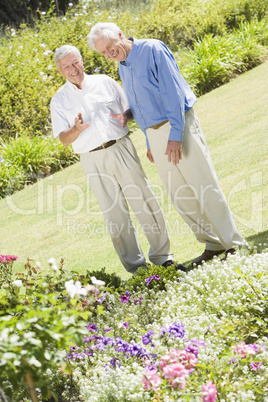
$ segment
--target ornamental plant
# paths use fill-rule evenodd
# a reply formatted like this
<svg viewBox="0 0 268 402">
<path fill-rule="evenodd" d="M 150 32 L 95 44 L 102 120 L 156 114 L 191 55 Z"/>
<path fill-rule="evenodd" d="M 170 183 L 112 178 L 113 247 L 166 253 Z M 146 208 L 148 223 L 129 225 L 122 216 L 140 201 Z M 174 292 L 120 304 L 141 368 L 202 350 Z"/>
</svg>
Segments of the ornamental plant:
<svg viewBox="0 0 268 402">
<path fill-rule="evenodd" d="M 16 256 L 0 255 L 0 302 L 1 306 L 0 315 L 0 381 L 2 385 L 3 392 L 10 397 L 14 398 L 25 390 L 27 396 L 27 389 L 33 401 L 38 401 L 38 392 L 42 398 L 48 398 L 52 393 L 49 383 L 43 374 L 48 369 L 56 371 L 60 369 L 66 373 L 71 373 L 71 367 L 66 359 L 66 351 L 69 347 L 81 344 L 83 337 L 87 332 L 86 323 L 93 314 L 97 314 L 104 284 L 93 277 L 89 283 L 85 283 L 78 274 L 65 271 L 63 267 L 63 260 L 57 265 L 54 259 L 48 260 L 51 272 L 42 271 L 40 265 L 33 266 L 30 260 L 25 264 L 25 272 L 13 275 L 12 269 Z"/>
</svg>

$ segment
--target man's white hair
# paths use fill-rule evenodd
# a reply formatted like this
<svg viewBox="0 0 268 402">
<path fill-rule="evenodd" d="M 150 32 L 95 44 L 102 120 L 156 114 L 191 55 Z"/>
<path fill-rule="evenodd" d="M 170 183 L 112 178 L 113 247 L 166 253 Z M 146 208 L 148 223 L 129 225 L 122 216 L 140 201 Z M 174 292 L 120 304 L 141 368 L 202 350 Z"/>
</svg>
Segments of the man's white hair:
<svg viewBox="0 0 268 402">
<path fill-rule="evenodd" d="M 99 22 L 93 26 L 87 36 L 88 47 L 96 51 L 95 44 L 96 40 L 100 38 L 113 39 L 117 39 L 119 36 L 120 31 L 123 34 L 122 30 L 114 23 L 107 22 L 103 23 L 104 22 Z"/>
<path fill-rule="evenodd" d="M 82 57 L 79 50 L 74 46 L 70 45 L 64 45 L 59 48 L 57 48 L 54 56 L 54 60 L 58 68 L 59 68 L 59 61 L 64 57 L 71 53 L 74 53 Z"/>
</svg>

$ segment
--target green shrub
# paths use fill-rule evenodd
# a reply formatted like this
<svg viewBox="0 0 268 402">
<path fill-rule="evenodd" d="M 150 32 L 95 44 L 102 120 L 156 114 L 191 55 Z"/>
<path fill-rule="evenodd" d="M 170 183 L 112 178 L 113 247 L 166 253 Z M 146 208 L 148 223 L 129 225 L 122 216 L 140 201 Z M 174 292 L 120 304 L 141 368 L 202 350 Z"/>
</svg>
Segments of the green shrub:
<svg viewBox="0 0 268 402">
<path fill-rule="evenodd" d="M 181 69 L 183 74 L 186 79 L 194 88 L 194 92 L 198 95 L 202 95 L 227 82 L 236 74 L 242 73 L 261 63 L 267 55 L 267 49 L 262 46 L 258 43 L 258 38 L 255 33 L 259 24 L 259 29 L 266 29 L 263 23 L 245 23 L 240 25 L 240 29 L 235 30 L 234 33 L 223 36 L 216 36 L 208 35 L 201 40 L 194 43 L 194 49 L 182 53 L 177 57 L 181 57 Z M 255 26 L 255 29 L 251 28 L 251 26 Z"/>
<path fill-rule="evenodd" d="M 51 137 L 44 137 L 38 136 L 31 138 L 25 136 L 21 136 L 3 143 L 0 149 L 2 155 L 3 161 L 0 165 L 0 198 L 4 198 L 5 196 L 13 193 L 14 191 L 22 189 L 26 184 L 31 184 L 44 177 L 68 166 L 78 161 L 80 157 L 72 151 L 72 147 L 64 147 L 58 140 Z"/>
<path fill-rule="evenodd" d="M 177 271 L 174 267 L 170 267 L 166 268 L 152 265 L 154 266 L 149 266 L 147 270 L 140 268 L 137 274 L 128 280 L 125 285 L 125 290 L 137 291 L 147 289 L 153 289 L 156 291 L 162 290 L 166 290 L 166 281 L 176 281 L 184 275 L 179 271 Z M 151 280 L 147 286 L 146 280 L 151 276 Z M 153 278 L 155 276 L 158 278 Z"/>
<path fill-rule="evenodd" d="M 111 289 L 116 290 L 120 289 L 122 282 L 121 278 L 114 273 L 109 274 L 111 273 L 106 272 L 106 268 L 105 267 L 98 271 L 87 271 L 85 276 L 88 281 L 91 277 L 95 277 L 99 280 L 105 282 L 105 287 Z"/>
<path fill-rule="evenodd" d="M 3 163 L 1 164 L 0 165 L 0 199 L 4 198 L 8 195 L 12 194 L 13 192 L 17 190 L 21 190 L 24 186 L 26 178 L 25 175 L 24 171 L 20 168 L 13 166 L 7 166 Z"/>
</svg>

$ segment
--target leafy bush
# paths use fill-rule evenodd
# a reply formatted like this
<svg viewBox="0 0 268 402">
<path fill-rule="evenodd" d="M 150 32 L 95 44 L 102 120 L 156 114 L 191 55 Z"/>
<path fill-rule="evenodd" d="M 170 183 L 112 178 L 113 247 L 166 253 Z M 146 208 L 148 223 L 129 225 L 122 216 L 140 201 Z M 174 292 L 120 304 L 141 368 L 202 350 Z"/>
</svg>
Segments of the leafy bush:
<svg viewBox="0 0 268 402">
<path fill-rule="evenodd" d="M 87 271 L 85 276 L 87 280 L 90 280 L 91 277 L 96 277 L 100 280 L 105 282 L 107 288 L 114 290 L 119 290 L 121 286 L 122 282 L 121 278 L 117 275 L 115 273 L 111 273 L 111 274 L 107 272 L 106 271 L 105 267 L 98 271 Z"/>
<path fill-rule="evenodd" d="M 183 274 L 175 269 L 175 268 L 171 266 L 166 268 L 152 265 L 154 266 L 148 266 L 148 270 L 139 269 L 137 274 L 128 280 L 125 286 L 126 291 L 127 290 L 133 291 L 149 289 L 154 289 L 155 291 L 160 290 L 166 290 L 166 283 L 169 281 L 175 281 L 179 279 Z"/>
<path fill-rule="evenodd" d="M 26 184 L 31 184 L 48 175 L 66 167 L 79 160 L 79 156 L 73 152 L 71 147 L 64 147 L 59 141 L 52 138 L 45 138 L 38 136 L 31 138 L 25 136 L 21 136 L 3 143 L 0 149 L 2 156 L 2 162 L 0 166 L 0 199 L 13 193 L 14 191 L 22 189 Z"/>
<path fill-rule="evenodd" d="M 268 51 L 258 43 L 260 34 L 259 30 L 263 30 L 264 34 L 267 29 L 267 24 L 251 22 L 250 24 L 246 23 L 240 25 L 239 29 L 235 30 L 234 33 L 223 36 L 216 36 L 208 35 L 201 40 L 194 43 L 194 48 L 184 53 L 180 53 L 181 61 L 181 70 L 186 79 L 193 86 L 195 94 L 202 95 L 227 82 L 233 77 L 248 70 L 261 63 L 267 57 Z M 258 35 L 254 34 L 258 32 Z"/>
</svg>

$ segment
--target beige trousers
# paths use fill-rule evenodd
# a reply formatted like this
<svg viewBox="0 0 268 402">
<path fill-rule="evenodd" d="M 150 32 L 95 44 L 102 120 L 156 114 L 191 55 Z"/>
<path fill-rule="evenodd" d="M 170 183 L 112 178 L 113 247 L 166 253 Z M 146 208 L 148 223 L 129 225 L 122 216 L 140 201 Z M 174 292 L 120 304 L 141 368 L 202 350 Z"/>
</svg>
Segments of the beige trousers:
<svg viewBox="0 0 268 402">
<path fill-rule="evenodd" d="M 99 204 L 103 214 L 115 249 L 122 263 L 128 272 L 135 273 L 139 267 L 145 267 L 146 260 L 139 243 L 136 231 L 130 217 L 128 205 L 129 204 L 136 216 L 150 244 L 149 254 L 149 258 L 152 263 L 156 265 L 161 265 L 166 261 L 174 258 L 170 251 L 170 243 L 164 218 L 160 207 L 157 201 L 141 165 L 135 149 L 129 136 L 125 136 L 112 146 L 106 149 L 81 154 L 80 159 L 83 169 L 88 179 L 91 188 Z"/>
<path fill-rule="evenodd" d="M 208 149 L 201 127 L 193 109 L 192 109 L 185 115 L 185 124 L 183 140 L 183 156 L 178 165 L 174 165 L 168 162 L 167 156 L 165 153 L 170 131 L 170 125 L 168 122 L 157 130 L 151 129 L 146 130 L 150 147 L 159 175 L 170 198 L 175 208 L 189 226 L 195 235 L 198 241 L 206 244 L 206 250 L 227 250 L 233 247 L 242 245 L 243 241 L 236 228 L 232 215 L 222 191 L 219 185 L 217 177 Z"/>
</svg>

